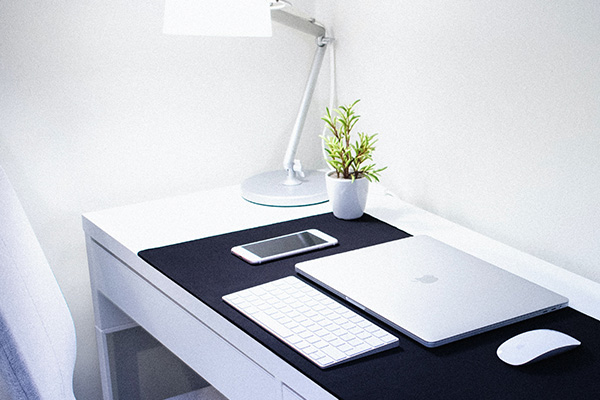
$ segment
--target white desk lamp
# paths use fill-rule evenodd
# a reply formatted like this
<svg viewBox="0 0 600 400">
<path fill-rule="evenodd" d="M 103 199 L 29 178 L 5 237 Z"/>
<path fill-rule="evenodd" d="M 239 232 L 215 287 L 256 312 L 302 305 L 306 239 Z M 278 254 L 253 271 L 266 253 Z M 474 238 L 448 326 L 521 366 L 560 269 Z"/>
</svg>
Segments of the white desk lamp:
<svg viewBox="0 0 600 400">
<path fill-rule="evenodd" d="M 242 183 L 242 196 L 250 202 L 273 206 L 300 206 L 321 203 L 327 201 L 324 173 L 316 171 L 301 171 L 299 164 L 295 159 L 297 149 L 327 45 L 331 42 L 332 38 L 327 37 L 325 28 L 312 18 L 302 15 L 284 0 L 166 0 L 165 7 L 164 34 L 219 36 L 240 36 L 263 37 L 272 36 L 271 22 L 272 20 L 316 37 L 317 47 L 300 107 L 287 148 L 281 170 L 267 172 L 249 178 Z"/>
</svg>

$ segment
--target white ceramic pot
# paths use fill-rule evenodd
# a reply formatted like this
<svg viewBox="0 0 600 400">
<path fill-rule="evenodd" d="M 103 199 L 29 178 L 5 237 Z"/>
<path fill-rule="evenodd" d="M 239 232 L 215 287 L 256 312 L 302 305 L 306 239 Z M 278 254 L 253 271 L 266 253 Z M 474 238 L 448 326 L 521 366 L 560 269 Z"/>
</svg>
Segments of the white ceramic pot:
<svg viewBox="0 0 600 400">
<path fill-rule="evenodd" d="M 326 174 L 326 184 L 329 200 L 331 204 L 334 216 L 340 219 L 348 220 L 360 218 L 363 214 L 365 209 L 369 186 L 369 182 L 365 177 L 353 180 L 337 178 L 335 171 Z"/>
</svg>

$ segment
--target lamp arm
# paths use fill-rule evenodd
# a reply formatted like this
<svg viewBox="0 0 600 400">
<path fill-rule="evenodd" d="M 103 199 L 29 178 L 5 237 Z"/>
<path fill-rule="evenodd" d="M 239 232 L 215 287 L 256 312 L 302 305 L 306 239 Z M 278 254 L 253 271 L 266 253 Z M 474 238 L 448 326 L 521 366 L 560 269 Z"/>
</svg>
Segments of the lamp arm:
<svg viewBox="0 0 600 400">
<path fill-rule="evenodd" d="M 283 164 L 284 168 L 287 172 L 287 178 L 284 184 L 289 185 L 294 185 L 302 183 L 295 175 L 294 166 L 294 159 L 302 132 L 309 108 L 318 77 L 326 49 L 326 45 L 322 44 L 317 46 L 313 61 L 298 114 L 293 129 L 284 158 Z"/>
<path fill-rule="evenodd" d="M 298 185 L 303 182 L 296 177 L 294 169 L 294 159 L 307 115 L 323 60 L 327 45 L 331 39 L 326 37 L 326 31 L 325 27 L 315 21 L 315 19 L 293 12 L 297 10 L 293 9 L 288 10 L 272 9 L 271 16 L 274 21 L 303 32 L 317 37 L 317 46 L 303 96 L 301 102 L 300 107 L 286 151 L 283 162 L 283 166 L 287 173 L 287 177 L 284 183 L 286 185 Z"/>
</svg>

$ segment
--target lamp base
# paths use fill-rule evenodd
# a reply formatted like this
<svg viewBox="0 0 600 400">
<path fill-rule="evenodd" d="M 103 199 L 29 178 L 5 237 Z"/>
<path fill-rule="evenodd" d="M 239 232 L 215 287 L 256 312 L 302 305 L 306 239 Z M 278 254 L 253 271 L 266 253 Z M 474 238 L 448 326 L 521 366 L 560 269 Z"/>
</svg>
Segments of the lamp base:
<svg viewBox="0 0 600 400">
<path fill-rule="evenodd" d="M 305 177 L 301 178 L 302 184 L 290 186 L 282 184 L 286 179 L 288 173 L 284 170 L 263 173 L 246 179 L 241 185 L 242 197 L 246 200 L 253 203 L 269 206 L 290 207 L 304 206 L 318 204 L 328 201 L 325 180 L 325 173 L 318 171 L 304 171 Z"/>
</svg>

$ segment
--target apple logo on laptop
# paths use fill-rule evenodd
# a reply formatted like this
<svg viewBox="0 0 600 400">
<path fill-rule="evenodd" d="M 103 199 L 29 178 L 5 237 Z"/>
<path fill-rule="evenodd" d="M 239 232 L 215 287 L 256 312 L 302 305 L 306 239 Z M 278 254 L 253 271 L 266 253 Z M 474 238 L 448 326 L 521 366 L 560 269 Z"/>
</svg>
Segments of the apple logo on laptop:
<svg viewBox="0 0 600 400">
<path fill-rule="evenodd" d="M 435 282 L 438 281 L 438 278 L 433 275 L 423 275 L 422 277 L 416 278 L 412 281 L 418 282 L 416 281 L 426 284 L 430 284 Z"/>
</svg>

